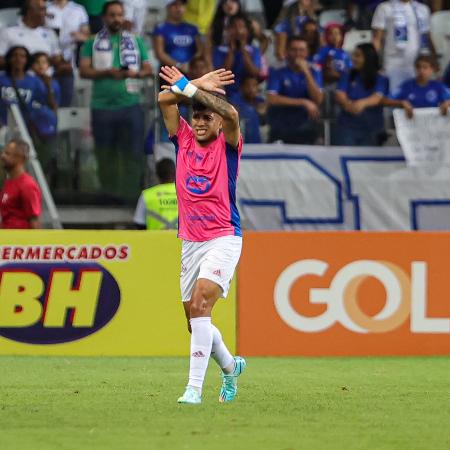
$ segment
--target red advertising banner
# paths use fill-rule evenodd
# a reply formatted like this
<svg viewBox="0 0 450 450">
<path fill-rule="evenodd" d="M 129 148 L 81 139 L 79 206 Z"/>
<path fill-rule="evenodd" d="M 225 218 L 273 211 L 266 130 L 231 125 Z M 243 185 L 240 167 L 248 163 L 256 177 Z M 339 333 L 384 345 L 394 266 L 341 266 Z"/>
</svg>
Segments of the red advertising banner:
<svg viewBox="0 0 450 450">
<path fill-rule="evenodd" d="M 245 238 L 238 279 L 238 351 L 244 355 L 429 355 L 450 354 L 450 233 L 400 232 L 396 233 L 336 232 L 303 233 L 299 232 L 247 232 Z"/>
</svg>

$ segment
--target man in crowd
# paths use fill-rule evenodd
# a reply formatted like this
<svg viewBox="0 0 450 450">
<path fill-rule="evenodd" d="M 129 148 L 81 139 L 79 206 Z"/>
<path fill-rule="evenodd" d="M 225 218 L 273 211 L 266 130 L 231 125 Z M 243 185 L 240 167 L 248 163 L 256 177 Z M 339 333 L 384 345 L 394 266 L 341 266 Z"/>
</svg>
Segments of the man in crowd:
<svg viewBox="0 0 450 450">
<path fill-rule="evenodd" d="M 21 46 L 26 47 L 30 54 L 41 52 L 48 54 L 56 76 L 64 76 L 73 74 L 71 64 L 63 59 L 56 33 L 52 30 L 45 27 L 46 13 L 46 4 L 45 0 L 26 0 L 21 11 L 22 18 L 17 25 L 3 29 L 0 33 L 0 68 L 4 69 L 4 57 L 9 48 L 16 46 Z"/>
<path fill-rule="evenodd" d="M 48 3 L 47 10 L 46 26 L 52 29 L 58 34 L 60 46 L 64 60 L 70 63 L 75 69 L 79 48 L 87 39 L 90 33 L 88 16 L 84 7 L 72 1 L 66 0 L 53 0 Z M 74 82 L 73 73 L 65 76 L 58 76 L 57 79 L 61 87 L 62 96 L 60 105 L 64 107 L 71 106 L 74 88 Z"/>
<path fill-rule="evenodd" d="M 381 3 L 376 9 L 372 20 L 373 36 L 373 43 L 378 52 L 383 52 L 383 67 L 386 75 L 389 79 L 391 92 L 395 94 L 402 83 L 415 76 L 414 65 L 416 59 L 419 54 L 430 53 L 436 56 L 430 33 L 430 11 L 429 7 L 414 0 L 389 0 Z"/>
<path fill-rule="evenodd" d="M 153 33 L 153 42 L 155 54 L 161 65 L 177 66 L 183 73 L 187 73 L 188 69 L 189 61 L 195 57 L 201 56 L 203 52 L 203 48 L 198 29 L 193 25 L 189 24 L 184 21 L 184 17 L 186 0 L 166 0 L 167 10 L 167 14 L 166 21 L 156 26 Z"/>
<path fill-rule="evenodd" d="M 138 229 L 159 230 L 177 229 L 178 223 L 178 208 L 175 184 L 175 164 L 170 158 L 165 158 L 156 163 L 156 173 L 161 183 L 143 191 L 139 198 L 134 217 L 134 222 Z"/>
<path fill-rule="evenodd" d="M 38 185 L 34 179 L 26 172 L 25 167 L 29 154 L 29 145 L 24 141 L 17 139 L 12 139 L 4 148 L 0 156 L 1 163 L 7 175 L 7 178 L 0 193 L 0 212 L 2 220 L 1 228 L 6 229 L 33 229 L 40 228 L 40 223 L 39 219 L 41 212 L 41 193 Z"/>
<path fill-rule="evenodd" d="M 322 85 L 322 74 L 318 68 L 307 61 L 308 55 L 308 47 L 306 41 L 298 37 L 291 37 L 287 45 L 287 66 L 277 70 L 272 70 L 269 78 L 267 90 L 267 101 L 269 106 L 268 117 L 270 128 L 269 142 L 280 140 L 285 143 L 300 144 L 314 144 L 319 136 L 320 129 L 317 121 L 320 116 L 319 106 L 323 100 Z"/>
<path fill-rule="evenodd" d="M 120 1 L 115 0 L 105 3 L 103 11 L 104 28 L 86 42 L 81 51 L 80 68 L 80 76 L 94 80 L 91 104 L 92 114 L 92 126 L 99 169 L 99 178 L 104 192 L 134 202 L 140 192 L 143 166 L 144 128 L 144 113 L 140 104 L 140 94 L 141 80 L 152 74 L 146 47 L 142 39 L 131 34 L 123 29 L 124 17 L 124 7 Z"/>
</svg>

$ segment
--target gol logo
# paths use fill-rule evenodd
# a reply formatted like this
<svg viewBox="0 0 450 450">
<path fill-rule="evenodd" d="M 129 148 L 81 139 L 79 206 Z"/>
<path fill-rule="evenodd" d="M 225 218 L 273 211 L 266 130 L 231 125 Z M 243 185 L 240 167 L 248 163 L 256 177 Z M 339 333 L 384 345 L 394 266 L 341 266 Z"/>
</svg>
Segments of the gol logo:
<svg viewBox="0 0 450 450">
<path fill-rule="evenodd" d="M 43 263 L 24 263 L 2 265 L 0 272 L 0 335 L 13 340 L 33 344 L 51 344 L 67 342 L 83 338 L 101 329 L 114 317 L 120 305 L 120 289 L 114 278 L 105 268 L 95 263 L 78 263 L 74 264 L 64 263 L 55 264 Z"/>
<path fill-rule="evenodd" d="M 427 304 L 427 264 L 423 262 L 412 262 L 410 279 L 402 269 L 393 263 L 367 260 L 357 260 L 342 267 L 336 274 L 327 289 L 319 288 L 310 289 L 309 302 L 313 304 L 326 304 L 328 309 L 322 314 L 315 317 L 303 316 L 292 307 L 290 300 L 290 289 L 298 279 L 309 275 L 324 276 L 329 266 L 325 261 L 311 259 L 298 261 L 287 267 L 276 281 L 274 292 L 275 307 L 281 318 L 291 327 L 302 332 L 319 332 L 327 329 L 338 322 L 350 331 L 361 333 L 381 333 L 391 331 L 401 326 L 410 316 L 411 333 L 450 333 L 450 318 L 426 318 Z M 368 277 L 374 277 L 383 285 L 386 292 L 386 300 L 383 308 L 376 316 L 370 317 L 362 311 L 358 303 L 358 291 L 360 284 Z"/>
</svg>

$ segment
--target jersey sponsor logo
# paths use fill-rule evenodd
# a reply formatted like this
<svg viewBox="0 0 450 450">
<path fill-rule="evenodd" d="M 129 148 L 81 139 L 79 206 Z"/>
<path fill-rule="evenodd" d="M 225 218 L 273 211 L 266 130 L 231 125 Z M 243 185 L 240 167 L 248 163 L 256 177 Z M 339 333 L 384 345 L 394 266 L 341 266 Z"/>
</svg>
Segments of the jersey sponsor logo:
<svg viewBox="0 0 450 450">
<path fill-rule="evenodd" d="M 74 262 L 68 261 L 59 262 L 44 260 L 35 261 L 9 262 L 1 266 L 0 275 L 0 335 L 11 340 L 32 344 L 56 344 L 78 340 L 97 332 L 110 322 L 117 312 L 121 301 L 121 293 L 117 282 L 111 273 L 97 262 L 93 261 Z"/>
<path fill-rule="evenodd" d="M 312 275 L 320 277 L 325 275 L 329 267 L 328 262 L 312 259 L 298 261 L 290 265 L 281 273 L 276 282 L 274 292 L 274 301 L 277 312 L 283 321 L 292 328 L 302 332 L 314 333 L 323 331 L 339 323 L 348 330 L 358 333 L 384 333 L 392 331 L 400 327 L 409 319 L 411 333 L 450 333 L 450 318 L 433 318 L 427 317 L 428 306 L 427 289 L 428 284 L 427 263 L 422 261 L 411 261 L 411 275 L 392 262 L 368 260 L 356 260 L 340 268 L 333 278 L 328 288 L 312 288 L 309 292 L 309 303 L 314 304 L 323 304 L 327 307 L 323 313 L 314 317 L 303 315 L 293 308 L 290 296 L 292 286 L 301 279 Z M 367 278 L 375 278 L 384 287 L 386 299 L 383 309 L 373 317 L 366 314 L 360 306 L 359 301 L 361 297 L 361 286 Z"/>
<path fill-rule="evenodd" d="M 204 194 L 208 192 L 211 188 L 211 184 L 210 180 L 206 177 L 202 176 L 189 176 L 186 180 L 186 188 L 191 192 L 195 194 Z"/>
<path fill-rule="evenodd" d="M 193 44 L 193 40 L 192 36 L 188 35 L 178 35 L 173 37 L 173 42 L 176 46 L 187 47 Z"/>
</svg>

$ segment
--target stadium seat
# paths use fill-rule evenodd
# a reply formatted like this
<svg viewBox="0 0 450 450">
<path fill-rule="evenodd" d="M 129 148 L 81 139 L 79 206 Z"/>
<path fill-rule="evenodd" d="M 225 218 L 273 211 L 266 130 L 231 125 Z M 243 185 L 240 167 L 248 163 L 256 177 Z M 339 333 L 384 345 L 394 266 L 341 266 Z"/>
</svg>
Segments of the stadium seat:
<svg viewBox="0 0 450 450">
<path fill-rule="evenodd" d="M 0 9 L 0 28 L 8 27 L 9 26 L 16 25 L 18 21 L 19 17 L 19 8 L 6 8 L 4 9 Z"/>
<path fill-rule="evenodd" d="M 355 46 L 361 43 L 366 43 L 371 42 L 372 38 L 372 30 L 350 30 L 344 35 L 343 49 L 348 52 L 352 52 L 354 50 Z"/>
<path fill-rule="evenodd" d="M 335 23 L 344 24 L 346 21 L 346 11 L 343 9 L 329 9 L 331 10 L 326 10 L 321 13 L 319 17 L 319 23 L 321 27 L 325 27 L 328 24 L 333 22 Z"/>
<path fill-rule="evenodd" d="M 435 45 L 436 51 L 440 57 L 440 63 L 441 69 L 445 69 L 450 60 L 450 11 L 439 11 L 432 14 L 431 19 L 431 33 L 434 45 Z"/>
</svg>

